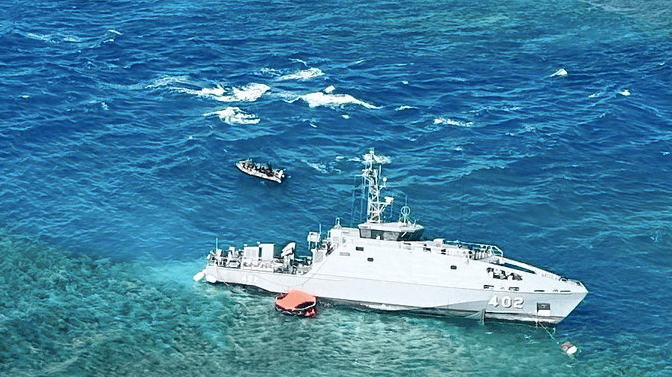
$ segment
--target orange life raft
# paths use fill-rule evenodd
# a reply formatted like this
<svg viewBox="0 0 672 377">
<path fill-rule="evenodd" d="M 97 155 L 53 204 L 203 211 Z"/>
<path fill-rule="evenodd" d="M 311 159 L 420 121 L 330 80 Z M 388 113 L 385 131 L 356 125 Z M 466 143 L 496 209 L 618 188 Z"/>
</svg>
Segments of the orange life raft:
<svg viewBox="0 0 672 377">
<path fill-rule="evenodd" d="M 316 316 L 316 309 L 317 297 L 314 296 L 300 290 L 293 289 L 278 296 L 275 301 L 275 309 L 285 314 L 310 317 Z"/>
</svg>

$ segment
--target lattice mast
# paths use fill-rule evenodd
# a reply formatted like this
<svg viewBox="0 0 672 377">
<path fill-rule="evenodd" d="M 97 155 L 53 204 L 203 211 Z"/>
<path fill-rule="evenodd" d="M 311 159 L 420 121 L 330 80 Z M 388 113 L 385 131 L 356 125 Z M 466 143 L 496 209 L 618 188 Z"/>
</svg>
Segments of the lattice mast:
<svg viewBox="0 0 672 377">
<path fill-rule="evenodd" d="M 372 223 L 383 223 L 382 215 L 385 208 L 394 201 L 392 197 L 386 197 L 381 202 L 381 190 L 386 187 L 386 178 L 382 176 L 382 164 L 387 161 L 382 157 L 376 156 L 372 148 L 369 153 L 364 156 L 364 161 L 365 167 L 362 173 L 362 177 L 366 181 L 368 194 L 367 203 L 367 222 Z"/>
</svg>

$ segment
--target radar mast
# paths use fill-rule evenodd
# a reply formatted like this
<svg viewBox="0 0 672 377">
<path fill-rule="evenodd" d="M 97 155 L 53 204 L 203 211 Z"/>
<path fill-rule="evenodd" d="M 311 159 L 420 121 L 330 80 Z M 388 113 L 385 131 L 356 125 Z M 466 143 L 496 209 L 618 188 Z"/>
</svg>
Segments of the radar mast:
<svg viewBox="0 0 672 377">
<path fill-rule="evenodd" d="M 362 176 L 366 182 L 368 187 L 367 214 L 367 222 L 372 223 L 383 223 L 382 215 L 385 208 L 392 203 L 393 197 L 385 197 L 383 202 L 380 197 L 381 190 L 386 187 L 387 178 L 382 177 L 382 164 L 387 161 L 384 157 L 375 155 L 374 151 L 372 148 L 369 153 L 363 156 L 365 167 L 362 173 Z"/>
</svg>

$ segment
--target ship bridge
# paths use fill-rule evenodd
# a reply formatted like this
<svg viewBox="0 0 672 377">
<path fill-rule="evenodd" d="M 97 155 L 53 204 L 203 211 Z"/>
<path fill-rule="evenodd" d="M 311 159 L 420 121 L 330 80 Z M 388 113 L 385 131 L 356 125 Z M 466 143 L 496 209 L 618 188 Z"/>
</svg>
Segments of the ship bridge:
<svg viewBox="0 0 672 377">
<path fill-rule="evenodd" d="M 410 207 L 404 205 L 401 209 L 401 214 L 398 222 L 384 222 L 382 214 L 385 208 L 393 202 L 393 197 L 386 197 L 381 201 L 381 190 L 386 187 L 386 178 L 382 177 L 382 164 L 386 162 L 386 159 L 380 156 L 376 156 L 372 148 L 369 153 L 364 156 L 365 169 L 363 170 L 361 175 L 365 182 L 367 187 L 367 221 L 359 225 L 359 229 L 360 237 L 366 239 L 376 239 L 392 241 L 419 241 L 424 230 L 424 227 L 410 221 Z"/>
<path fill-rule="evenodd" d="M 379 223 L 367 222 L 358 225 L 361 238 L 372 239 L 377 239 L 393 241 L 415 241 L 420 240 L 424 230 L 423 226 L 414 223 L 402 222 L 393 222 Z"/>
</svg>

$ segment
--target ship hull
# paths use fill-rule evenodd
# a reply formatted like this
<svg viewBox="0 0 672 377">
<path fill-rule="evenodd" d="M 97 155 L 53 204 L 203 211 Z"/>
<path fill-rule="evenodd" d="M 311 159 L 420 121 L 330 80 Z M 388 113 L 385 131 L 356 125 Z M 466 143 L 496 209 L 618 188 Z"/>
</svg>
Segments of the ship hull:
<svg viewBox="0 0 672 377">
<path fill-rule="evenodd" d="M 374 310 L 404 312 L 429 315 L 512 321 L 549 324 L 556 324 L 563 320 L 583 299 L 587 292 L 552 293 L 512 292 L 507 290 L 473 289 L 436 285 L 416 284 L 408 282 L 398 282 L 310 273 L 303 275 L 239 269 L 210 265 L 203 271 L 209 281 L 257 288 L 272 293 L 282 293 L 294 288 L 298 288 L 334 303 L 369 308 Z"/>
</svg>

